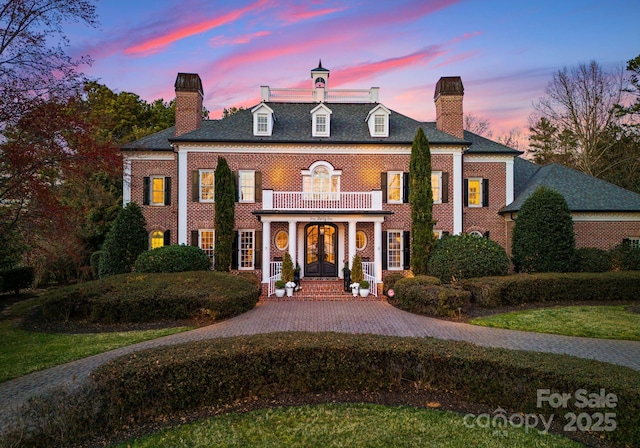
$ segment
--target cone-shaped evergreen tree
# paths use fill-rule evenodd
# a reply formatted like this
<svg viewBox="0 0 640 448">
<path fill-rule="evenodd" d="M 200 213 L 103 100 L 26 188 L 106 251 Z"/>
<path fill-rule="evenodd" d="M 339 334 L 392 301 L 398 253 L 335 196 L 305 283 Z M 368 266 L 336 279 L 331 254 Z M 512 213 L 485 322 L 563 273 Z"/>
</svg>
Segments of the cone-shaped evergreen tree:
<svg viewBox="0 0 640 448">
<path fill-rule="evenodd" d="M 149 243 L 146 227 L 146 222 L 141 209 L 135 202 L 131 202 L 120 210 L 110 230 L 106 235 L 101 254 L 99 265 L 99 276 L 101 277 L 130 272 L 136 260 L 141 253 L 148 249 Z"/>
<path fill-rule="evenodd" d="M 435 240 L 433 232 L 434 222 L 432 218 L 433 196 L 431 182 L 431 157 L 429 144 L 422 128 L 419 128 L 413 141 L 410 161 L 409 184 L 409 200 L 411 207 L 412 226 L 411 231 L 412 236 L 411 265 L 414 275 L 420 275 L 427 274 L 428 258 Z"/>
<path fill-rule="evenodd" d="M 218 163 L 215 172 L 215 235 L 214 258 L 215 270 L 222 272 L 229 272 L 231 267 L 232 259 L 233 242 L 235 237 L 234 227 L 235 225 L 235 189 L 233 175 L 225 158 L 218 157 Z"/>
</svg>

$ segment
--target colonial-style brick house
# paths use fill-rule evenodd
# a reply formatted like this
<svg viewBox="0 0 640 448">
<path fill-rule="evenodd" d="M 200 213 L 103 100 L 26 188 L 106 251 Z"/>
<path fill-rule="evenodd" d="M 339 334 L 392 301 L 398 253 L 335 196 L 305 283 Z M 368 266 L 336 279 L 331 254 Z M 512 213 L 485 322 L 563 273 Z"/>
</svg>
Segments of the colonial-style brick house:
<svg viewBox="0 0 640 448">
<path fill-rule="evenodd" d="M 277 89 L 261 86 L 262 101 L 254 107 L 218 120 L 201 120 L 203 89 L 199 75 L 179 73 L 176 82 L 176 126 L 124 146 L 124 204 L 134 201 L 141 205 L 148 225 L 150 248 L 171 244 L 195 244 L 213 256 L 214 232 L 214 175 L 219 156 L 225 158 L 235 175 L 237 196 L 235 212 L 237 233 L 233 269 L 255 271 L 270 294 L 281 256 L 288 251 L 301 269 L 301 278 L 342 277 L 342 270 L 357 253 L 363 258 L 368 279 L 379 283 L 387 272 L 409 270 L 411 228 L 408 173 L 411 148 L 418 127 L 422 127 L 430 143 L 432 158 L 433 213 L 437 235 L 467 232 L 490 238 L 509 249 L 513 220 L 521 204 L 538 185 L 547 185 L 564 194 L 575 216 L 577 246 L 608 248 L 627 239 L 640 240 L 640 195 L 558 165 L 539 167 L 521 158 L 521 152 L 463 130 L 463 84 L 459 77 L 441 77 L 435 88 L 436 122 L 420 122 L 389 109 L 378 101 L 379 88 L 352 91 L 329 89 L 329 71 L 320 65 L 311 71 L 311 89 Z"/>
</svg>

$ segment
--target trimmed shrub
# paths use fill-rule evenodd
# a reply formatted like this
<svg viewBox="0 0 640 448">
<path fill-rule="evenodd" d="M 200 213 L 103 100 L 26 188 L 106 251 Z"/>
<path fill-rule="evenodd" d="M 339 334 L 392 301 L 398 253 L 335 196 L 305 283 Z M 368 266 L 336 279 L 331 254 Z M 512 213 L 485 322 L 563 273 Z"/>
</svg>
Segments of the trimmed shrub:
<svg viewBox="0 0 640 448">
<path fill-rule="evenodd" d="M 125 274 L 49 291 L 44 295 L 41 307 L 43 317 L 50 321 L 87 320 L 102 323 L 141 322 L 182 319 L 205 316 L 215 318 L 225 318 L 240 314 L 254 307 L 259 297 L 260 291 L 259 281 L 254 276 L 252 281 L 249 277 L 206 271 L 195 271 L 180 273 L 145 273 Z"/>
<path fill-rule="evenodd" d="M 513 412 L 554 414 L 557 410 L 549 407 L 537 408 L 537 389 L 571 393 L 579 389 L 597 393 L 603 388 L 617 396 L 616 431 L 603 433 L 606 437 L 625 443 L 635 443 L 640 437 L 640 373 L 628 368 L 567 356 L 481 347 L 470 343 L 429 339 L 328 333 L 283 333 L 210 340 L 140 352 L 114 360 L 98 368 L 93 375 L 97 395 L 102 403 L 101 420 L 106 427 L 162 421 L 181 412 L 213 406 L 221 408 L 248 398 L 271 399 L 280 395 L 315 394 L 330 392 L 418 391 L 423 390 L 449 392 L 462 401 L 480 403 L 492 408 L 507 408 Z M 576 400 L 570 400 L 563 412 L 584 412 L 576 406 Z"/>
<path fill-rule="evenodd" d="M 214 180 L 215 214 L 214 212 L 215 237 L 214 250 L 215 270 L 222 272 L 229 272 L 234 260 L 234 249 L 233 251 L 234 240 L 237 236 L 234 230 L 236 191 L 234 183 L 234 176 L 225 158 L 219 156 L 215 173 Z"/>
<path fill-rule="evenodd" d="M 640 248 L 633 247 L 628 244 L 622 243 L 613 248 L 609 251 L 612 261 L 612 269 L 620 271 L 635 271 L 640 270 Z"/>
<path fill-rule="evenodd" d="M 146 229 L 146 222 L 141 209 L 136 203 L 132 202 L 121 209 L 106 237 L 102 248 L 102 252 L 99 263 L 99 276 L 102 277 L 130 272 L 134 265 L 136 260 L 141 253 L 148 249 L 148 237 Z"/>
<path fill-rule="evenodd" d="M 391 303 L 401 309 L 418 314 L 440 317 L 453 317 L 457 312 L 458 308 L 462 308 L 470 302 L 471 296 L 470 292 L 459 287 L 451 285 L 440 285 L 440 281 L 437 277 L 423 276 L 417 276 L 415 277 L 402 279 L 396 282 L 395 287 L 395 297 L 391 299 Z"/>
<path fill-rule="evenodd" d="M 628 301 L 640 299 L 640 272 L 606 272 L 604 273 L 556 273 L 520 274 L 503 277 L 490 277 L 470 279 L 460 282 L 464 288 L 472 293 L 472 301 L 481 307 L 492 308 L 504 305 L 515 305 L 534 302 L 585 301 L 593 300 L 602 301 Z"/>
<path fill-rule="evenodd" d="M 575 239 L 572 216 L 565 199 L 561 194 L 547 187 L 540 186 L 526 199 L 518 212 L 513 232 L 512 245 L 513 260 L 516 271 L 532 273 L 537 272 L 568 272 L 573 270 L 575 265 Z"/>
<path fill-rule="evenodd" d="M 282 266 L 281 277 L 285 282 L 285 283 L 289 282 L 293 282 L 294 278 L 294 271 L 293 262 L 289 252 L 285 252 L 283 256 Z"/>
<path fill-rule="evenodd" d="M 429 260 L 429 270 L 431 274 L 439 278 L 443 282 L 451 282 L 468 278 L 501 275 L 506 275 L 511 264 L 504 248 L 490 239 L 466 234 L 451 236 L 446 236 L 436 243 Z"/>
<path fill-rule="evenodd" d="M 394 288 L 397 281 L 402 279 L 405 278 L 403 274 L 398 272 L 391 272 L 384 276 L 383 283 L 383 295 L 387 295 L 389 289 L 393 289 Z"/>
<path fill-rule="evenodd" d="M 180 245 L 170 245 L 143 252 L 135 262 L 135 272 L 158 273 L 163 273 L 193 271 L 202 271 L 211 269 L 211 261 L 207 254 L 200 247 Z"/>
<path fill-rule="evenodd" d="M 19 295 L 21 290 L 29 287 L 33 284 L 34 278 L 34 271 L 33 267 L 16 267 L 18 268 L 7 269 L 0 272 L 0 278 L 2 278 L 2 282 L 0 282 L 1 290 L 4 292 L 13 291 L 15 295 Z"/>
<path fill-rule="evenodd" d="M 594 248 L 581 248 L 576 250 L 576 255 L 580 273 L 581 272 L 606 272 L 611 270 L 611 255 L 605 250 Z"/>
<path fill-rule="evenodd" d="M 357 253 L 353 258 L 352 262 L 351 275 L 351 281 L 355 283 L 360 283 L 363 279 L 364 276 L 361 257 Z"/>
</svg>

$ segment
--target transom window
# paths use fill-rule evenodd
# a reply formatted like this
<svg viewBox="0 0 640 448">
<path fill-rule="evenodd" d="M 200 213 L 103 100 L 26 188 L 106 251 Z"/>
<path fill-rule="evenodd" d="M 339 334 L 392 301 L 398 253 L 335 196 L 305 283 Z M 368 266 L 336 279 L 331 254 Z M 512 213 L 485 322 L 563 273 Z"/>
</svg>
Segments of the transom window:
<svg viewBox="0 0 640 448">
<path fill-rule="evenodd" d="M 317 162 L 312 165 L 311 170 L 306 170 L 302 172 L 303 176 L 303 190 L 305 194 L 305 199 L 338 199 L 338 194 L 340 191 L 340 179 L 341 171 L 334 170 L 332 166 L 325 162 Z"/>
<path fill-rule="evenodd" d="M 199 193 L 201 202 L 213 202 L 215 198 L 214 192 L 215 180 L 214 170 L 200 170 L 200 178 Z"/>
<path fill-rule="evenodd" d="M 388 172 L 387 177 L 387 203 L 402 203 L 403 176 L 403 172 Z"/>
<path fill-rule="evenodd" d="M 389 230 L 387 233 L 387 266 L 389 270 L 397 270 L 402 269 L 402 232 L 398 230 Z"/>
<path fill-rule="evenodd" d="M 241 230 L 239 236 L 240 238 L 239 243 L 239 269 L 245 269 L 245 270 L 254 268 L 254 230 Z"/>
<path fill-rule="evenodd" d="M 239 198 L 239 202 L 255 202 L 255 171 L 239 171 L 238 176 L 239 188 L 240 192 Z"/>
<path fill-rule="evenodd" d="M 482 178 L 469 178 L 468 181 L 468 207 L 482 207 Z"/>
<path fill-rule="evenodd" d="M 156 230 L 151 233 L 151 249 L 154 249 L 159 248 L 164 246 L 164 234 L 161 230 Z"/>
</svg>

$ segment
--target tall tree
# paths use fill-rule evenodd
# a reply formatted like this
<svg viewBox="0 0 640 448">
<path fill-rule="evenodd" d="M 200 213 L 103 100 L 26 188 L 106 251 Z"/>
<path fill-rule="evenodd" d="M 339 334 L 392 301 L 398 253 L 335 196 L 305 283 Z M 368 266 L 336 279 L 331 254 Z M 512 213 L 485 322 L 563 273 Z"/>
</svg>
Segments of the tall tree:
<svg viewBox="0 0 640 448">
<path fill-rule="evenodd" d="M 484 136 L 487 138 L 492 138 L 492 132 L 490 128 L 490 122 L 486 118 L 480 117 L 469 113 L 463 116 L 463 129 L 469 131 L 478 135 Z"/>
<path fill-rule="evenodd" d="M 624 76 L 622 70 L 605 71 L 597 62 L 593 61 L 588 64 L 580 64 L 576 67 L 569 69 L 565 67 L 554 74 L 545 91 L 546 96 L 542 97 L 534 106 L 539 118 L 534 120 L 544 117 L 561 133 L 569 131 L 575 140 L 576 144 L 573 162 L 576 168 L 590 175 L 599 176 L 609 168 L 600 163 L 603 157 L 614 143 L 606 138 L 610 135 L 607 131 L 611 125 L 617 123 L 613 105 L 621 103 Z"/>
<path fill-rule="evenodd" d="M 64 53 L 69 41 L 63 31 L 64 23 L 78 23 L 92 27 L 97 25 L 94 0 L 5 0 L 0 5 L 0 126 L 11 124 L 38 105 L 33 99 L 65 98 L 81 87 L 83 76 L 78 70 L 81 65 L 91 61 L 88 57 L 75 59 Z"/>
<path fill-rule="evenodd" d="M 570 166 L 573 166 L 573 160 L 576 148 L 576 142 L 573 134 L 570 130 L 559 131 L 558 127 L 553 125 L 547 117 L 541 117 L 538 122 L 533 125 L 529 128 L 529 152 L 533 154 L 535 162 L 541 164 L 547 164 L 555 162 Z"/>
<path fill-rule="evenodd" d="M 419 128 L 413 141 L 410 162 L 409 180 L 410 184 L 409 193 L 409 200 L 411 208 L 412 226 L 412 246 L 411 267 L 416 276 L 428 273 L 428 259 L 435 240 L 433 232 L 434 222 L 432 218 L 433 197 L 431 181 L 431 157 L 429 143 L 422 128 Z"/>
<path fill-rule="evenodd" d="M 214 196 L 215 202 L 215 234 L 214 259 L 215 271 L 227 272 L 231 269 L 233 243 L 235 236 L 234 226 L 235 220 L 235 198 L 236 196 L 233 175 L 225 158 L 219 156 L 215 174 Z"/>
<path fill-rule="evenodd" d="M 625 88 L 624 91 L 630 94 L 632 101 L 629 105 L 616 104 L 615 109 L 618 116 L 630 118 L 633 121 L 629 124 L 636 128 L 640 127 L 640 54 L 634 58 L 628 61 L 626 68 L 629 73 L 628 84 Z"/>
</svg>

